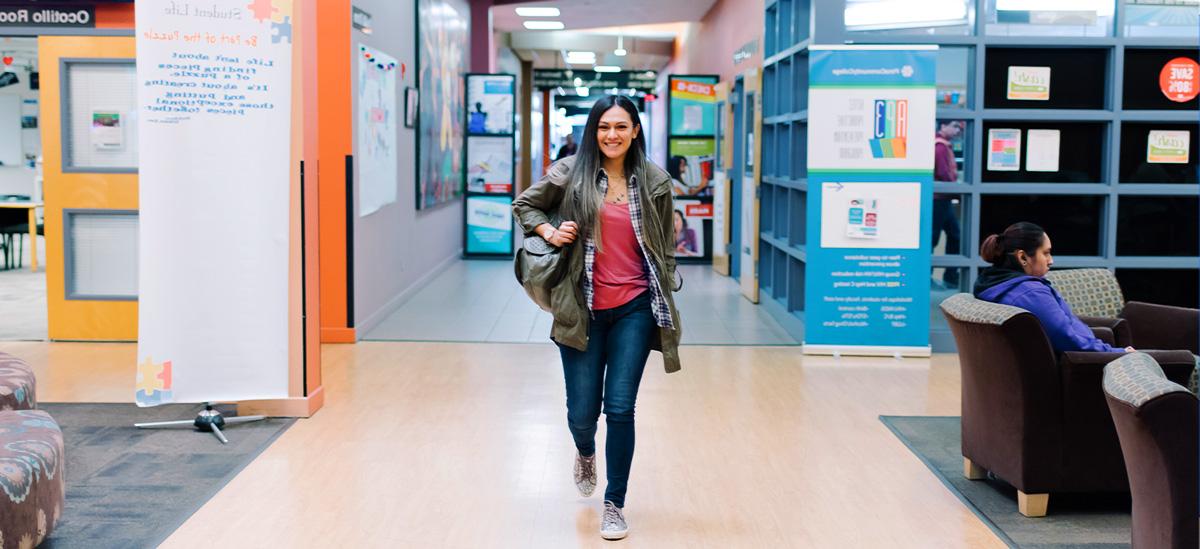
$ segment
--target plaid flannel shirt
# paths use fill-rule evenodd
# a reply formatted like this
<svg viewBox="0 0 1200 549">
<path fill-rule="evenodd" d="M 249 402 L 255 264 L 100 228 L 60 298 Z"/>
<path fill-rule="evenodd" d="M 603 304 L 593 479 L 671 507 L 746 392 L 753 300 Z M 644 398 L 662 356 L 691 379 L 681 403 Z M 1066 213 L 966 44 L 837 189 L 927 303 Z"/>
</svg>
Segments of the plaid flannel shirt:
<svg viewBox="0 0 1200 549">
<path fill-rule="evenodd" d="M 647 274 L 651 295 L 652 309 L 657 325 L 662 328 L 674 329 L 673 319 L 654 262 L 649 260 L 650 255 L 647 251 L 644 240 L 641 205 L 637 197 L 638 184 L 636 176 L 630 176 L 628 183 L 629 208 L 632 225 L 642 254 L 644 270 Z M 594 291 L 594 270 L 596 247 L 593 239 L 589 236 L 585 243 L 585 276 L 583 282 L 588 311 L 593 311 Z M 606 172 L 602 169 L 600 173 L 600 190 L 602 195 L 607 195 L 608 179 Z"/>
</svg>

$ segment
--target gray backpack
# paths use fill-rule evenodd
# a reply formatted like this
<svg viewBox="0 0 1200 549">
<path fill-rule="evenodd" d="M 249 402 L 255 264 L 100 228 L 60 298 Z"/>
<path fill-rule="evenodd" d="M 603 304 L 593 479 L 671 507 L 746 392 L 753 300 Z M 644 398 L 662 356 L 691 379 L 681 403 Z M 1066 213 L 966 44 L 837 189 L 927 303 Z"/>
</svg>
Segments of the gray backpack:
<svg viewBox="0 0 1200 549">
<path fill-rule="evenodd" d="M 561 248 L 554 246 L 538 235 L 529 235 L 524 238 L 521 248 L 517 250 L 514 260 L 514 275 L 532 301 L 545 311 L 552 312 L 551 299 L 551 290 L 563 280 L 567 267 L 566 255 Z M 557 226 L 557 221 L 550 224 Z"/>
</svg>

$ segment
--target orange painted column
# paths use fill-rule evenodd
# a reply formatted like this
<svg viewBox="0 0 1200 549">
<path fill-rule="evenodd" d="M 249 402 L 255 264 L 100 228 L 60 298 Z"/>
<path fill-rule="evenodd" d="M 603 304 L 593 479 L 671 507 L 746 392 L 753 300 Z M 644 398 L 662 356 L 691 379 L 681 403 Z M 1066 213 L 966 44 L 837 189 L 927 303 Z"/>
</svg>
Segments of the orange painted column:
<svg viewBox="0 0 1200 549">
<path fill-rule="evenodd" d="M 315 169 L 319 190 L 319 214 L 321 332 L 320 341 L 326 343 L 352 343 L 356 340 L 352 304 L 353 286 L 350 248 L 352 236 L 350 229 L 353 217 L 349 215 L 347 168 L 352 153 L 351 54 L 351 6 L 349 0 L 322 0 L 315 2 L 317 49 L 315 63 L 317 74 L 317 123 L 319 127 L 318 154 Z"/>
<path fill-rule="evenodd" d="M 551 124 L 550 122 L 552 110 L 551 97 L 551 93 L 548 89 L 543 91 L 542 103 L 543 107 L 542 149 L 543 157 L 542 161 L 543 165 L 543 174 L 551 164 L 550 141 Z"/>
</svg>

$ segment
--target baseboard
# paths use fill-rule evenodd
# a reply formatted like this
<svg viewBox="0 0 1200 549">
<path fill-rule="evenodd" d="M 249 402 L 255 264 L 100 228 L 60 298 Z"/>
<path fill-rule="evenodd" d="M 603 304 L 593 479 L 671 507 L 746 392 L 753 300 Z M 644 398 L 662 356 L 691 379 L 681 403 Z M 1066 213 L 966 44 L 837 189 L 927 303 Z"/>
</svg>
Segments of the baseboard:
<svg viewBox="0 0 1200 549">
<path fill-rule="evenodd" d="M 321 327 L 320 343 L 354 343 L 357 341 L 355 328 L 339 327 Z"/>
<path fill-rule="evenodd" d="M 462 260 L 462 249 L 458 249 L 411 285 L 392 298 L 382 307 L 357 324 L 359 334 L 365 335 L 385 320 L 456 261 Z"/>
<path fill-rule="evenodd" d="M 306 418 L 311 417 L 324 405 L 324 398 L 323 385 L 311 392 L 308 396 L 277 399 L 246 401 L 237 402 L 239 415 L 263 415 L 271 417 L 295 417 Z"/>
</svg>

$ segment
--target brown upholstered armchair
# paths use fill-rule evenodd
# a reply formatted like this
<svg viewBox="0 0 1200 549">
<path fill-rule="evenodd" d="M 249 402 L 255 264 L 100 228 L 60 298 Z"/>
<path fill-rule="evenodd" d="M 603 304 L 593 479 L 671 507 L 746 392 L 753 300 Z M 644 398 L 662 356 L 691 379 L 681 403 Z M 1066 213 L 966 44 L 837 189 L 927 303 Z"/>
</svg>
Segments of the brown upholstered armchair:
<svg viewBox="0 0 1200 549">
<path fill-rule="evenodd" d="M 1018 509 L 1026 516 L 1045 516 L 1050 493 L 1107 492 L 1128 492 L 1129 486 L 1117 436 L 1101 388 L 1103 367 L 1122 353 L 1067 352 L 1056 356 L 1037 318 L 1024 309 L 977 300 L 969 294 L 957 294 L 940 304 L 957 344 L 962 378 L 962 450 L 966 477 L 981 480 L 989 471 L 1018 489 Z M 1186 380 L 1194 366 L 1194 357 L 1187 351 L 1156 351 L 1151 353 L 1163 366 L 1167 376 L 1178 383 Z"/>
<path fill-rule="evenodd" d="M 1188 308 L 1132 301 L 1126 302 L 1116 277 L 1111 271 L 1101 268 L 1053 270 L 1045 277 L 1071 307 L 1073 312 L 1084 320 L 1090 326 L 1096 326 L 1101 318 L 1113 319 L 1124 318 L 1130 341 L 1123 345 L 1131 345 L 1139 349 L 1185 349 L 1200 355 L 1200 310 Z"/>
<path fill-rule="evenodd" d="M 1103 387 L 1123 452 L 1132 494 L 1132 545 L 1134 549 L 1149 548 L 1195 549 L 1200 543 L 1200 526 L 1198 498 L 1197 397 L 1183 387 L 1168 380 L 1159 365 L 1145 353 L 1131 353 L 1112 362 L 1104 370 Z"/>
</svg>

